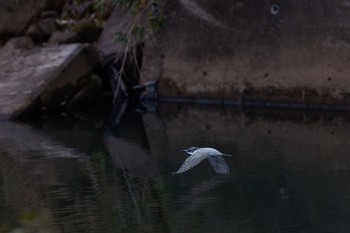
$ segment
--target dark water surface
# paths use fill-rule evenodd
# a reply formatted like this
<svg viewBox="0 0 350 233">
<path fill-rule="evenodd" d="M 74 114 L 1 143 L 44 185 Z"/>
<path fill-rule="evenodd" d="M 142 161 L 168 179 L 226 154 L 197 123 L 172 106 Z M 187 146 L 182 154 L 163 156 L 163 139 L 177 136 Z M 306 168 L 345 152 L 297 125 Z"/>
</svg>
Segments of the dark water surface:
<svg viewBox="0 0 350 233">
<path fill-rule="evenodd" d="M 47 120 L 32 127 L 21 124 L 4 122 L 0 123 L 0 232 L 20 233 L 25 232 L 80 232 L 84 233 L 97 232 L 103 233 L 116 232 L 232 232 L 328 232 L 350 232 L 350 127 L 348 116 L 328 113 L 250 111 L 242 113 L 236 109 L 217 107 L 168 105 L 162 104 L 157 114 L 140 114 L 130 109 L 110 126 L 102 121 L 88 122 L 64 120 Z M 190 146 L 211 146 L 234 156 L 225 158 L 231 172 L 228 176 L 216 174 L 207 161 L 180 175 L 172 175 L 187 157 L 179 151 Z"/>
</svg>

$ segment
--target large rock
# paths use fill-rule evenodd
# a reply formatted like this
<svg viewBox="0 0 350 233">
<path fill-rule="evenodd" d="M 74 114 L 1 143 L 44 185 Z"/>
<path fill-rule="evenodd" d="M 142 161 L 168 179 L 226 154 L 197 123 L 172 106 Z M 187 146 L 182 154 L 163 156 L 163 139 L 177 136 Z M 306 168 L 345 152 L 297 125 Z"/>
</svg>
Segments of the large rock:
<svg viewBox="0 0 350 233">
<path fill-rule="evenodd" d="M 71 45 L 42 48 L 38 48 L 30 50 L 0 50 L 0 116 L 7 118 L 13 118 L 19 116 L 25 111 L 38 106 L 51 110 L 54 110 L 68 104 L 70 99 L 84 87 L 85 83 L 89 83 L 89 75 L 91 72 L 91 67 L 87 53 L 84 49 L 84 46 L 80 44 L 73 44 Z"/>
<path fill-rule="evenodd" d="M 57 18 L 57 13 L 54 11 L 46 11 L 41 14 L 41 18 L 32 23 L 28 28 L 26 32 L 26 35 L 31 37 L 34 41 L 38 42 L 47 41 L 50 36 L 58 29 L 58 26 L 56 22 Z"/>
<path fill-rule="evenodd" d="M 0 35 L 9 35 L 23 33 L 28 26 L 34 18 L 40 16 L 41 12 L 46 9 L 59 10 L 63 7 L 64 0 L 56 0 L 52 1 L 46 0 L 19 0 L 15 1 L 11 0 L 0 0 Z"/>
<path fill-rule="evenodd" d="M 263 99 L 279 101 L 320 102 L 337 102 L 350 103 L 348 96 L 350 92 L 349 66 L 350 38 L 347 32 L 350 27 L 350 1 L 317 1 L 287 0 L 276 4 L 270 1 L 237 1 L 233 2 L 204 0 L 182 0 L 166 2 L 165 13 L 167 17 L 167 23 L 156 44 L 148 43 L 145 49 L 141 81 L 158 80 L 160 96 L 167 97 L 182 97 L 228 99 Z"/>
</svg>

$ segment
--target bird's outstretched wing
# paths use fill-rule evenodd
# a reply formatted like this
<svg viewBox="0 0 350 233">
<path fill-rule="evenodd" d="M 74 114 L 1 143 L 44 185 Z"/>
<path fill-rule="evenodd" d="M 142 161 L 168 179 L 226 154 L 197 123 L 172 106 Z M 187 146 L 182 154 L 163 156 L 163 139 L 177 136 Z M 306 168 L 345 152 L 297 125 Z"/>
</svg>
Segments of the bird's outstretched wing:
<svg viewBox="0 0 350 233">
<path fill-rule="evenodd" d="M 187 158 L 181 166 L 175 173 L 178 174 L 182 173 L 192 168 L 197 165 L 206 158 L 208 157 L 206 156 L 208 155 L 195 153 L 193 154 Z"/>
<path fill-rule="evenodd" d="M 209 162 L 211 166 L 212 166 L 216 173 L 225 174 L 229 174 L 230 172 L 229 168 L 226 162 L 222 156 L 220 155 L 216 155 L 218 156 L 209 156 L 208 159 Z"/>
</svg>

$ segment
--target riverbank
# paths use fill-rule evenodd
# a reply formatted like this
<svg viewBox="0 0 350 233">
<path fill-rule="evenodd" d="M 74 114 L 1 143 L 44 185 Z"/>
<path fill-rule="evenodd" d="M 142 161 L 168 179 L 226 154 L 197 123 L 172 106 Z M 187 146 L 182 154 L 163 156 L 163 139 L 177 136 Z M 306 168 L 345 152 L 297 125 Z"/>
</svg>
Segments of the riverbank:
<svg viewBox="0 0 350 233">
<path fill-rule="evenodd" d="M 23 72 L 27 63 L 33 72 L 39 65 L 48 68 L 54 64 L 48 59 L 38 59 L 26 57 L 33 62 L 13 62 L 9 59 L 21 61 L 22 54 L 30 54 L 37 50 L 49 55 L 53 47 L 62 52 L 67 44 L 79 44 L 88 48 L 90 52 L 85 54 L 89 71 L 80 73 L 74 79 L 83 81 L 84 85 L 78 85 L 74 91 L 65 92 L 64 98 L 58 98 L 53 106 L 41 105 L 37 109 L 59 109 L 57 103 L 61 106 L 91 107 L 93 100 L 92 96 L 109 96 L 109 104 L 137 93 L 138 97 L 129 99 L 149 98 L 182 102 L 232 104 L 247 107 L 278 107 L 296 109 L 319 109 L 346 110 L 350 109 L 350 97 L 349 64 L 350 40 L 345 30 L 350 26 L 348 16 L 349 7 L 343 3 L 334 3 L 328 0 L 321 3 L 297 1 L 277 2 L 237 2 L 230 4 L 218 2 L 191 0 L 182 0 L 177 2 L 149 1 L 139 3 L 137 12 L 126 8 L 115 8 L 111 1 L 60 1 L 50 2 L 42 0 L 33 5 L 31 1 L 4 1 L 1 7 L 0 42 L 3 63 L 7 71 L 1 73 L 2 87 L 18 98 L 17 93 L 34 91 L 19 85 L 12 85 L 16 89 L 8 89 L 7 79 L 15 77 L 26 85 L 26 77 L 31 77 L 39 83 L 44 81 L 35 74 Z M 19 116 L 40 100 L 33 98 L 16 113 L 4 115 Z M 3 92 L 0 103 L 3 109 L 13 105 L 8 100 L 13 99 Z M 22 77 L 8 71 L 9 63 L 14 64 L 13 71 L 21 70 Z M 54 77 L 66 76 L 62 70 Z M 139 94 L 144 90 L 158 93 Z M 154 81 L 151 86 L 142 86 L 150 81 Z M 72 70 L 81 70 L 78 64 Z M 40 77 L 46 77 L 51 75 L 44 74 Z M 41 96 L 41 92 L 32 96 Z M 23 11 L 30 8 L 30 13 Z"/>
</svg>

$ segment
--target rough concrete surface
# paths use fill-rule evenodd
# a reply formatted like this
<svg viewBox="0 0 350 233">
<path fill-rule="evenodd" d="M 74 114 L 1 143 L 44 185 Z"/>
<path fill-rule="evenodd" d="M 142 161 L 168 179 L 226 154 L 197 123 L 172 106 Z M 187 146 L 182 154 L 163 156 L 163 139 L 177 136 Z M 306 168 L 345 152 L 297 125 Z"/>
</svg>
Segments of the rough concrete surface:
<svg viewBox="0 0 350 233">
<path fill-rule="evenodd" d="M 0 50 L 0 115 L 3 118 L 14 118 L 18 116 L 34 104 L 35 100 L 39 101 L 44 104 L 50 102 L 58 102 L 55 98 L 58 94 L 62 95 L 67 93 L 66 89 L 71 92 L 81 77 L 88 74 L 92 70 L 82 56 L 84 46 L 80 44 L 43 48 L 37 48 L 30 50 Z M 58 105 L 62 103 L 55 103 L 52 105 Z M 63 101 L 61 97 L 57 99 Z"/>
<path fill-rule="evenodd" d="M 165 9 L 166 25 L 162 33 L 157 36 L 157 43 L 147 43 L 145 49 L 141 81 L 159 80 L 159 96 L 228 99 L 261 99 L 277 101 L 282 101 L 342 103 L 349 104 L 350 82 L 349 76 L 350 72 L 350 35 L 349 31 L 350 25 L 350 1 L 304 1 L 300 0 L 276 1 L 216 1 L 183 0 L 167 2 Z"/>
</svg>

